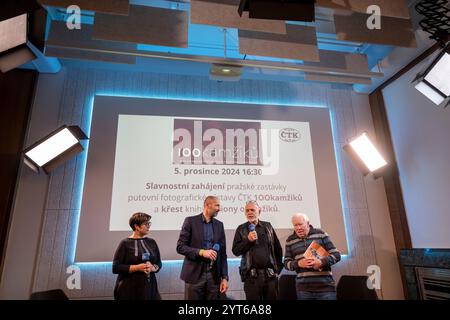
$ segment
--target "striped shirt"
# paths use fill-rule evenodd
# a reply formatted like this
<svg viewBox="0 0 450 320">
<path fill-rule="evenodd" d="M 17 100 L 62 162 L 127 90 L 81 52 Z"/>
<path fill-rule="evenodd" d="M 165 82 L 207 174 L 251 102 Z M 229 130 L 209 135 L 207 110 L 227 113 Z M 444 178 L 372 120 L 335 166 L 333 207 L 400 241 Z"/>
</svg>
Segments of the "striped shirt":
<svg viewBox="0 0 450 320">
<path fill-rule="evenodd" d="M 331 241 L 327 233 L 310 225 L 310 230 L 307 237 L 304 239 L 300 239 L 295 232 L 287 238 L 286 242 L 284 263 L 285 269 L 297 272 L 297 290 L 306 291 L 322 292 L 335 291 L 335 283 L 333 277 L 332 278 L 331 266 L 341 260 L 341 257 L 339 252 Z M 330 255 L 321 259 L 322 263 L 322 266 L 320 270 L 315 270 L 311 268 L 302 268 L 298 266 L 298 261 L 304 258 L 303 255 L 308 247 L 314 240 L 323 247 Z"/>
</svg>

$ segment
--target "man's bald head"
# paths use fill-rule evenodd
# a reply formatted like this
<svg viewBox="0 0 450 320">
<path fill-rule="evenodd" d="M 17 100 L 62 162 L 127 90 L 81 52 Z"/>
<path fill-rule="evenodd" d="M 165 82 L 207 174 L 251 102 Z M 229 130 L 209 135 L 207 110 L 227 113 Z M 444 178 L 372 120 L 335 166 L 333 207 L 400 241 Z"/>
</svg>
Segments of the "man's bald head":
<svg viewBox="0 0 450 320">
<path fill-rule="evenodd" d="M 218 200 L 219 199 L 215 196 L 207 196 L 204 200 L 204 207 L 205 207 L 212 202 L 217 202 Z"/>
<path fill-rule="evenodd" d="M 220 202 L 218 197 L 214 196 L 207 196 L 204 201 L 204 206 L 203 213 L 204 215 L 208 220 L 212 218 L 217 216 L 217 215 L 220 210 Z"/>
</svg>

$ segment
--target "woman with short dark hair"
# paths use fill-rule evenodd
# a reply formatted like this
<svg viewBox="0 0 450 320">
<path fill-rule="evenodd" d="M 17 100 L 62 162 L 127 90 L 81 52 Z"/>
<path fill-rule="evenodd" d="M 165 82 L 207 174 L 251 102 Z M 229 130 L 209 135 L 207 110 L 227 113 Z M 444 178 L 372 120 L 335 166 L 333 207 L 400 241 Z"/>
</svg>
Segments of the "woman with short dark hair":
<svg viewBox="0 0 450 320">
<path fill-rule="evenodd" d="M 114 291 L 114 298 L 117 300 L 161 300 L 155 275 L 160 270 L 162 265 L 159 250 L 155 240 L 146 237 L 149 231 L 151 216 L 141 212 L 137 212 L 132 215 L 129 221 L 130 226 L 133 231 L 131 236 L 121 241 L 114 256 L 112 271 L 118 275 Z"/>
</svg>

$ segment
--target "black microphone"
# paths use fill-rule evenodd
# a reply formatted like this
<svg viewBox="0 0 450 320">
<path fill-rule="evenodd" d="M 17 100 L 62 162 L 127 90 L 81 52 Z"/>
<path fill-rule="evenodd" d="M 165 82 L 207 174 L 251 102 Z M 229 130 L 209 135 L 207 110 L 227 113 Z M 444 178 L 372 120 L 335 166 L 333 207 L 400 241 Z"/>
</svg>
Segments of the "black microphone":
<svg viewBox="0 0 450 320">
<path fill-rule="evenodd" d="M 218 256 L 218 252 L 220 251 L 220 245 L 219 243 L 215 243 L 212 248 L 212 250 L 214 250 L 217 254 Z M 211 260 L 210 262 L 209 269 L 212 269 L 213 268 L 214 260 Z M 217 261 L 217 256 L 216 259 Z"/>
<path fill-rule="evenodd" d="M 249 232 L 255 232 L 256 234 L 256 239 L 255 244 L 258 244 L 258 237 L 256 232 L 256 228 L 255 224 L 251 223 L 250 222 L 248 229 L 249 227 Z"/>
<path fill-rule="evenodd" d="M 143 253 L 142 255 L 142 259 L 143 263 L 150 262 L 151 254 L 149 253 Z M 150 273 L 146 274 L 147 276 L 147 278 L 150 278 Z"/>
</svg>

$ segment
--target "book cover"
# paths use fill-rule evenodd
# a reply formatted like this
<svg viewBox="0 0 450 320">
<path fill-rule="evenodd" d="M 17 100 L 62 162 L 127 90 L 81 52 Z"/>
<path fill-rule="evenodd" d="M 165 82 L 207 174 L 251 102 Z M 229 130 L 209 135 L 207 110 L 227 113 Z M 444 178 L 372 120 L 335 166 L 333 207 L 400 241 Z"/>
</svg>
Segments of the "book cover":
<svg viewBox="0 0 450 320">
<path fill-rule="evenodd" d="M 312 241 L 312 242 L 307 249 L 304 254 L 304 257 L 307 258 L 314 258 L 321 259 L 324 257 L 330 256 L 329 255 L 328 251 L 323 248 L 320 244 L 315 241 Z"/>
</svg>

